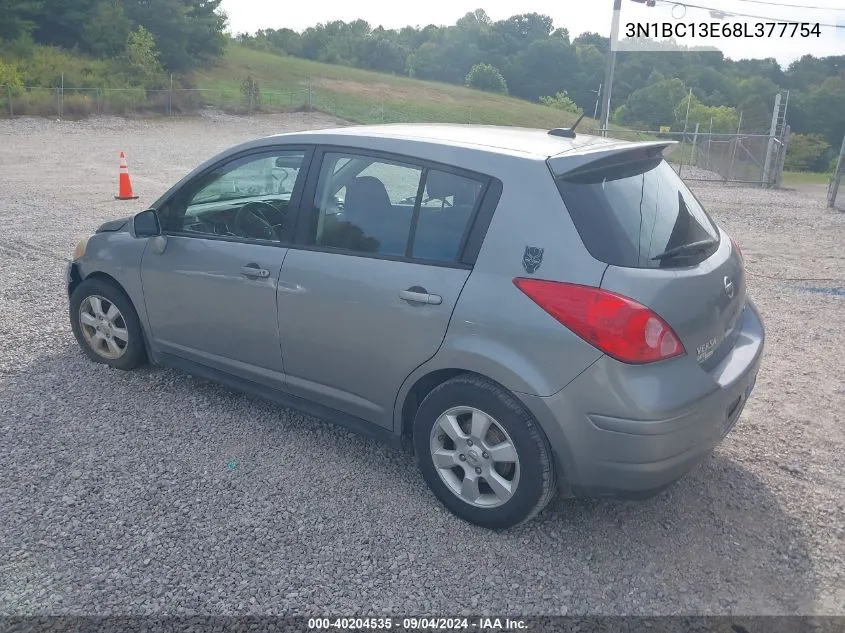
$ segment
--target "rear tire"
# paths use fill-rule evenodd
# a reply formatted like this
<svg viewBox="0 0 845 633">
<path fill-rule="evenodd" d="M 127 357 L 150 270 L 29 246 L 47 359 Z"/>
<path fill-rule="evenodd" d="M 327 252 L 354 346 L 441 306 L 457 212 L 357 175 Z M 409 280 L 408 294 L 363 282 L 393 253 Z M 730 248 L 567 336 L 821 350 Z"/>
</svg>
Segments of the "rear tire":
<svg viewBox="0 0 845 633">
<path fill-rule="evenodd" d="M 146 354 L 140 321 L 131 301 L 122 289 L 116 283 L 100 278 L 90 278 L 81 282 L 72 292 L 69 303 L 69 316 L 74 336 L 85 354 L 94 362 L 101 363 L 120 370 L 130 370 L 146 363 Z"/>
<path fill-rule="evenodd" d="M 431 391 L 421 403 L 414 420 L 413 440 L 418 462 L 425 481 L 444 506 L 461 519 L 491 529 L 509 528 L 531 519 L 545 507 L 556 493 L 556 481 L 551 450 L 547 440 L 535 419 L 515 397 L 503 388 L 479 376 L 467 374 L 448 380 Z"/>
</svg>

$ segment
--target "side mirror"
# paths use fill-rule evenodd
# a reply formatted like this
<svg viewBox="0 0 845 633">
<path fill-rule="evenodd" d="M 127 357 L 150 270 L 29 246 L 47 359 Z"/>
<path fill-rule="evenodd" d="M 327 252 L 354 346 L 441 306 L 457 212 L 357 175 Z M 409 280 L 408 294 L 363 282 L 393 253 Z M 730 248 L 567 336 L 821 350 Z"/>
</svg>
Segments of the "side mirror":
<svg viewBox="0 0 845 633">
<path fill-rule="evenodd" d="M 136 237 L 147 237 L 160 235 L 161 229 L 157 214 L 154 209 L 150 209 L 141 212 L 134 216 L 133 223 L 134 233 Z"/>
</svg>

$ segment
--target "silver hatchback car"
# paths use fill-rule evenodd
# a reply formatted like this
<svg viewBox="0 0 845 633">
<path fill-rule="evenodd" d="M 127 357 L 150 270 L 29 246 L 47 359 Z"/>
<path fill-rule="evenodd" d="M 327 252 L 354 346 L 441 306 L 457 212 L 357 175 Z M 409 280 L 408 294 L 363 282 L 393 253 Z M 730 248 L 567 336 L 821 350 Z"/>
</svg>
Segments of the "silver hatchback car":
<svg viewBox="0 0 845 633">
<path fill-rule="evenodd" d="M 662 157 L 668 142 L 629 143 L 577 134 L 571 128 L 552 131 L 457 125 L 382 125 L 282 134 L 238 145 L 196 168 L 144 212 L 105 224 L 78 245 L 67 272 L 70 322 L 80 346 L 92 360 L 126 370 L 150 360 L 262 396 L 399 445 L 409 436 L 425 480 L 439 500 L 457 516 L 488 528 L 507 528 L 535 516 L 554 495 L 640 497 L 662 490 L 707 456 L 735 424 L 754 386 L 764 346 L 763 322 L 746 292 L 742 255 Z"/>
</svg>

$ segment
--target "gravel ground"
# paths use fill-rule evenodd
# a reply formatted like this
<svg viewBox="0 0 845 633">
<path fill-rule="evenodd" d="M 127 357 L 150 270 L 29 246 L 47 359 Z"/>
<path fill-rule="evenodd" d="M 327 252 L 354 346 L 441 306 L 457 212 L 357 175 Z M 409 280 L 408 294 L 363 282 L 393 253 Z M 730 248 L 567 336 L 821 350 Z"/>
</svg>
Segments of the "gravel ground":
<svg viewBox="0 0 845 633">
<path fill-rule="evenodd" d="M 313 419 L 162 368 L 123 373 L 87 361 L 74 343 L 66 315 L 64 265 L 77 240 L 101 222 L 143 208 L 194 165 L 235 142 L 272 132 L 336 124 L 324 115 L 300 114 L 246 119 L 219 115 L 169 121 L 92 120 L 73 122 L 21 119 L 0 121 L 0 451 L 4 464 L 0 498 L 0 614 L 66 613 L 77 614 L 459 614 L 845 614 L 845 436 L 845 391 L 841 380 L 845 333 L 845 284 L 845 216 L 824 209 L 823 192 L 776 192 L 698 184 L 695 190 L 746 253 L 750 290 L 768 326 L 768 350 L 754 395 L 735 430 L 709 460 L 661 496 L 644 502 L 556 501 L 533 522 L 505 533 L 492 533 L 452 518 L 427 490 L 410 456 Z M 138 202 L 114 202 L 118 150 L 126 150 Z"/>
</svg>

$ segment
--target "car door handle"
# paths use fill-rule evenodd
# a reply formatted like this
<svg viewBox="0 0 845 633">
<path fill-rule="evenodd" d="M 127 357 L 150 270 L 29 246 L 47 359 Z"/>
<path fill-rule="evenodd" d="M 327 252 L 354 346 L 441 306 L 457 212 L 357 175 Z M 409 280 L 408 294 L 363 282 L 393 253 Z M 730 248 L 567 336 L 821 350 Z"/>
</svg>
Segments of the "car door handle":
<svg viewBox="0 0 845 633">
<path fill-rule="evenodd" d="M 440 295 L 430 294 L 423 288 L 414 287 L 410 289 L 399 291 L 399 298 L 411 303 L 419 303 L 433 305 L 440 305 L 442 302 L 442 298 Z"/>
<path fill-rule="evenodd" d="M 256 264 L 249 264 L 242 267 L 241 270 L 241 274 L 247 277 L 254 278 L 267 278 L 270 274 L 268 270 L 261 268 Z"/>
</svg>

